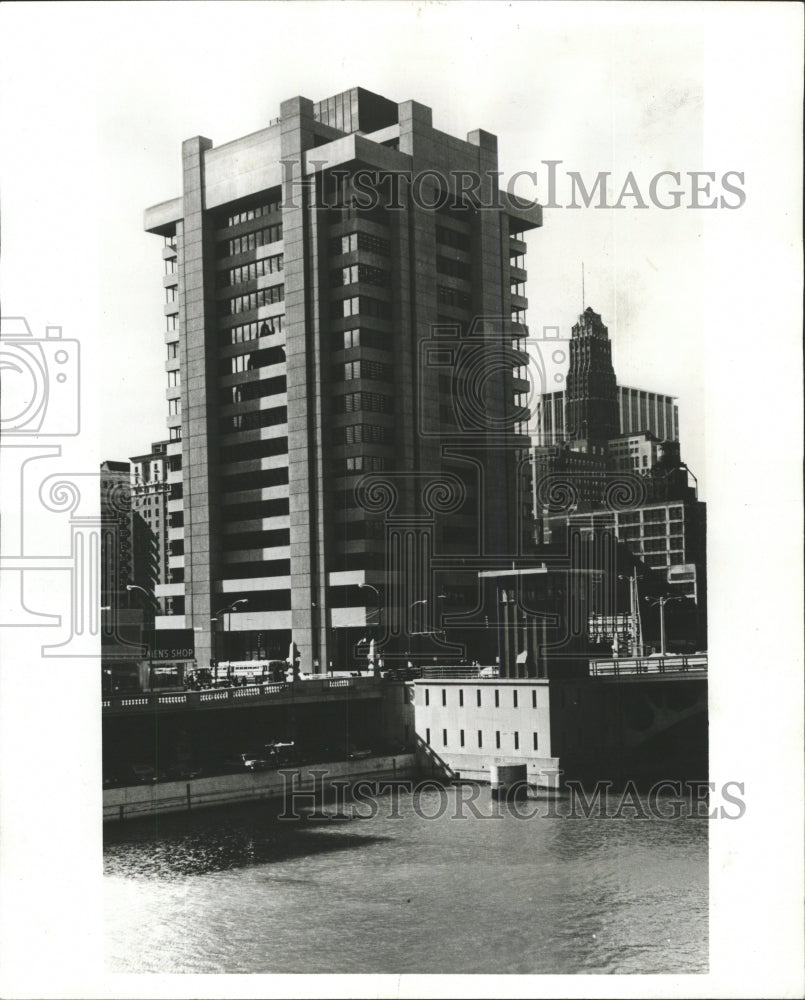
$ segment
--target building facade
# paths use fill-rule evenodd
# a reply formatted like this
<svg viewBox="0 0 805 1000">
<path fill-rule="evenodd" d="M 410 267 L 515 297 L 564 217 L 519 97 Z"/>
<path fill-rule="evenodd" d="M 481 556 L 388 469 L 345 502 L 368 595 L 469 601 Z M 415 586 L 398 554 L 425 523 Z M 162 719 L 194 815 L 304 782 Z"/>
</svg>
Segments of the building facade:
<svg viewBox="0 0 805 1000">
<path fill-rule="evenodd" d="M 477 562 L 516 552 L 515 476 L 529 445 L 518 404 L 528 390 L 519 338 L 527 333 L 523 233 L 541 225 L 541 210 L 497 192 L 497 138 L 479 129 L 461 140 L 433 128 L 431 109 L 412 101 L 399 104 L 358 88 L 317 103 L 298 97 L 282 103 L 280 118 L 258 132 L 218 147 L 200 136 L 182 144 L 182 195 L 146 210 L 145 228 L 164 240 L 168 415 L 170 577 L 156 592 L 171 603 L 172 624 L 195 629 L 198 661 L 214 657 L 213 621 L 225 621 L 232 655 L 277 656 L 296 643 L 304 671 L 342 665 L 369 634 L 404 656 L 414 637 L 439 635 L 440 600 L 447 584 L 459 605 L 473 607 L 478 601 Z M 467 194 L 466 177 L 480 182 Z"/>
<path fill-rule="evenodd" d="M 171 539 L 171 533 L 177 534 L 178 529 L 169 527 L 168 500 L 171 487 L 170 478 L 171 462 L 176 463 L 177 457 L 169 458 L 167 454 L 168 441 L 160 441 L 153 444 L 149 453 L 131 458 L 131 484 L 130 489 L 132 512 L 142 523 L 142 541 L 135 543 L 134 582 L 150 593 L 156 594 L 156 588 L 169 583 L 173 569 L 182 569 L 182 555 L 171 552 L 172 540 L 175 547 L 182 544 Z M 169 615 L 173 613 L 172 598 L 162 598 L 159 602 L 161 613 Z"/>
<path fill-rule="evenodd" d="M 678 407 L 673 397 L 655 392 L 617 385 L 616 394 L 620 435 L 650 433 L 659 441 L 679 441 Z M 571 426 L 567 414 L 567 399 L 565 390 L 542 394 L 535 402 L 535 443 L 543 445 L 561 444 L 571 439 Z"/>
</svg>

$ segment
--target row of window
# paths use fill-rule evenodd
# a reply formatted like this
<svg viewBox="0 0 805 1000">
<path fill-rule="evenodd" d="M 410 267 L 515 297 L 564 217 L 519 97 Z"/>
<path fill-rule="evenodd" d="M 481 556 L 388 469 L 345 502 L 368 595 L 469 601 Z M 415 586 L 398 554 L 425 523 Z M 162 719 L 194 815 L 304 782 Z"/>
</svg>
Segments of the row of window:
<svg viewBox="0 0 805 1000">
<path fill-rule="evenodd" d="M 468 263 L 447 258 L 437 255 L 436 262 L 437 273 L 466 280 L 471 280 L 471 269 Z"/>
<path fill-rule="evenodd" d="M 287 423 L 287 405 L 243 413 L 222 418 L 219 422 L 219 429 L 222 434 L 238 431 L 259 429 L 280 424 Z"/>
<path fill-rule="evenodd" d="M 284 284 L 279 284 L 253 292 L 222 300 L 218 304 L 218 315 L 232 315 L 253 310 L 263 306 L 273 304 L 284 300 Z"/>
<path fill-rule="evenodd" d="M 390 459 L 382 456 L 367 456 L 359 455 L 357 456 L 350 456 L 343 460 L 343 467 L 347 474 L 357 472 L 384 471 L 391 466 Z"/>
<path fill-rule="evenodd" d="M 382 287 L 389 286 L 391 277 L 387 271 L 367 264 L 354 264 L 331 271 L 331 286 L 338 286 L 354 284 L 359 282 Z"/>
<path fill-rule="evenodd" d="M 372 360 L 361 359 L 347 362 L 341 366 L 337 366 L 334 372 L 336 379 L 350 380 L 358 378 L 392 382 L 392 366 Z"/>
<path fill-rule="evenodd" d="M 360 315 L 378 318 L 390 319 L 392 315 L 391 304 L 365 296 L 355 296 L 334 304 L 335 314 L 347 317 Z"/>
<path fill-rule="evenodd" d="M 220 272 L 217 277 L 217 287 L 225 287 L 242 283 L 282 271 L 284 267 L 284 254 L 277 254 Z"/>
<path fill-rule="evenodd" d="M 280 210 L 281 206 L 281 201 L 278 196 L 276 199 L 268 203 L 228 216 L 226 224 L 228 227 L 244 223 Z"/>
<path fill-rule="evenodd" d="M 255 370 L 284 362 L 286 358 L 284 347 L 279 345 L 272 348 L 268 348 L 224 358 L 219 361 L 219 374 L 225 375 L 247 371 Z"/>
<path fill-rule="evenodd" d="M 177 368 L 177 370 L 172 370 L 167 373 L 168 379 L 168 387 L 174 387 L 180 385 L 181 380 L 180 376 L 180 372 Z"/>
<path fill-rule="evenodd" d="M 283 436 L 260 441 L 256 441 L 227 447 L 222 458 L 226 463 L 260 459 L 281 454 L 288 454 L 288 438 Z"/>
<path fill-rule="evenodd" d="M 512 690 L 512 708 L 519 708 L 519 698 L 517 689 Z M 494 707 L 500 708 L 500 688 L 494 688 Z M 482 688 L 476 688 L 476 701 L 477 707 L 482 707 Z M 464 707 L 464 688 L 458 688 L 458 701 L 459 707 Z M 443 707 L 447 707 L 447 688 L 441 688 L 441 703 Z M 532 708 L 537 708 L 537 691 L 532 689 L 531 694 Z M 430 705 L 430 689 L 425 687 L 425 706 Z"/>
<path fill-rule="evenodd" d="M 354 444 L 365 443 L 392 444 L 394 439 L 394 428 L 391 427 L 363 423 L 336 428 L 333 433 L 333 441 L 337 444 Z"/>
<path fill-rule="evenodd" d="M 390 256 L 390 243 L 387 239 L 367 233 L 352 233 L 333 238 L 330 242 L 330 254 L 345 254 L 356 251 L 365 251 L 384 256 Z"/>
<path fill-rule="evenodd" d="M 334 398 L 334 412 L 354 412 L 363 411 L 393 413 L 393 399 L 381 393 L 363 391 L 361 392 L 350 393 Z"/>
<path fill-rule="evenodd" d="M 437 225 L 435 231 L 436 241 L 443 245 L 469 253 L 471 248 L 470 237 L 442 226 Z"/>
<path fill-rule="evenodd" d="M 223 521 L 228 523 L 270 518 L 289 514 L 289 501 L 287 497 L 281 497 L 271 500 L 264 500 L 252 501 L 238 504 L 224 505 L 222 509 L 222 515 Z"/>
<path fill-rule="evenodd" d="M 178 358 L 178 341 L 172 341 L 167 344 L 167 358 L 170 360 Z"/>
<path fill-rule="evenodd" d="M 520 750 L 520 736 L 519 732 L 513 732 L 513 750 Z M 501 731 L 495 731 L 495 748 L 499 750 L 502 748 Z M 442 747 L 448 747 L 448 729 L 442 729 Z M 464 729 L 459 729 L 459 741 L 460 747 L 465 747 L 466 743 Z M 483 730 L 477 730 L 477 744 L 478 748 L 483 748 Z M 539 748 L 537 731 L 532 733 L 533 750 L 538 750 Z M 431 745 L 431 733 L 430 728 L 426 728 L 426 744 Z"/>
<path fill-rule="evenodd" d="M 437 288 L 437 298 L 439 303 L 465 309 L 470 309 L 472 305 L 472 300 L 471 295 L 465 292 L 439 285 Z"/>
<path fill-rule="evenodd" d="M 666 508 L 655 508 L 642 511 L 643 521 L 652 523 L 663 522 L 666 520 Z M 619 518 L 619 524 L 636 524 L 640 522 L 640 517 L 641 511 L 627 512 L 620 513 Z M 683 510 L 681 506 L 679 507 L 670 507 L 668 516 L 670 520 L 682 520 L 683 516 Z"/>
<path fill-rule="evenodd" d="M 225 241 L 219 244 L 218 253 L 220 257 L 232 256 L 250 251 L 262 246 L 277 242 L 282 239 L 283 235 L 282 223 L 275 224 Z"/>
<path fill-rule="evenodd" d="M 356 348 L 361 346 L 385 349 L 390 347 L 388 335 L 377 331 L 365 328 L 353 328 L 348 330 L 336 332 L 333 337 L 333 350 Z"/>
<path fill-rule="evenodd" d="M 166 316 L 166 332 L 173 332 L 177 330 L 178 326 L 178 313 L 171 313 Z"/>
<path fill-rule="evenodd" d="M 220 405 L 236 404 L 241 402 L 284 393 L 287 389 L 286 375 L 279 375 L 271 378 L 242 383 L 219 390 L 219 401 Z"/>
<path fill-rule="evenodd" d="M 262 320 L 237 325 L 221 331 L 220 338 L 222 344 L 235 344 L 274 334 L 281 333 L 284 327 L 284 315 L 278 315 Z"/>
</svg>

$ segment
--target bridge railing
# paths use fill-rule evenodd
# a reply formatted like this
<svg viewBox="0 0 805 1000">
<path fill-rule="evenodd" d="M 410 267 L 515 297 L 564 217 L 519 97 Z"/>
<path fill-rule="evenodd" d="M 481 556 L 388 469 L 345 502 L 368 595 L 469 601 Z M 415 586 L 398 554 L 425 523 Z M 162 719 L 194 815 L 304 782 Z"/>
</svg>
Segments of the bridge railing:
<svg viewBox="0 0 805 1000">
<path fill-rule="evenodd" d="M 701 675 L 707 673 L 708 665 L 708 654 L 696 654 L 692 655 L 671 655 L 664 657 L 649 657 L 619 658 L 600 660 L 590 660 L 589 671 L 591 676 L 625 676 L 666 674 L 671 675 L 693 673 Z"/>
<path fill-rule="evenodd" d="M 300 696 L 322 693 L 330 690 L 357 689 L 379 686 L 379 680 L 372 676 L 349 678 L 320 678 L 290 682 L 274 682 L 227 688 L 207 689 L 196 691 L 176 691 L 156 692 L 118 696 L 103 695 L 102 708 L 108 710 L 158 708 L 162 706 L 199 706 L 241 704 L 249 700 L 283 695 Z"/>
</svg>

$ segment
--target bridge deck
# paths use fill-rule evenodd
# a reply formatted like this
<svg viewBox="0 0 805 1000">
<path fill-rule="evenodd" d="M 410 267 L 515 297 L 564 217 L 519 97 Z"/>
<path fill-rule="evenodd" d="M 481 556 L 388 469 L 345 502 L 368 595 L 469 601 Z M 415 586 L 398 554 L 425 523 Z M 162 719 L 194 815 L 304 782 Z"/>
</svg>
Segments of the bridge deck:
<svg viewBox="0 0 805 1000">
<path fill-rule="evenodd" d="M 381 697 L 382 680 L 372 677 L 330 678 L 298 681 L 294 683 L 278 682 L 229 688 L 194 691 L 172 691 L 122 695 L 113 697 L 104 696 L 102 706 L 103 716 L 190 710 L 207 710 L 307 703 L 322 701 L 338 701 Z"/>
<path fill-rule="evenodd" d="M 590 676 L 610 680 L 644 681 L 649 680 L 665 681 L 676 680 L 707 680 L 708 660 L 707 654 L 673 655 L 662 657 L 617 658 L 602 660 L 591 660 L 589 666 Z"/>
</svg>

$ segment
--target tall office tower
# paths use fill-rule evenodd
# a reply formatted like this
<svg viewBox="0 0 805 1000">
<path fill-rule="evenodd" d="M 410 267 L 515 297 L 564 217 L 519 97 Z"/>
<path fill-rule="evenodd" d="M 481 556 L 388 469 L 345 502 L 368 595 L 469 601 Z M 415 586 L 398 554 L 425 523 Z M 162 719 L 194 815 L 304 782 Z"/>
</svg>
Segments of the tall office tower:
<svg viewBox="0 0 805 1000">
<path fill-rule="evenodd" d="M 601 322 L 601 317 L 588 307 L 579 317 L 579 321 L 573 326 L 570 344 L 570 360 L 567 378 L 567 432 L 573 440 L 583 439 L 591 442 L 592 449 L 618 435 L 620 429 L 615 372 L 612 365 L 611 350 L 607 327 Z"/>
<path fill-rule="evenodd" d="M 130 468 L 129 463 L 107 460 L 100 464 L 100 510 L 102 523 L 101 568 L 101 607 L 118 609 L 127 606 L 126 587 L 133 582 L 133 567 Z"/>
<path fill-rule="evenodd" d="M 170 582 L 170 573 L 175 568 L 181 570 L 183 565 L 181 530 L 168 527 L 168 499 L 171 488 L 172 470 L 176 469 L 177 477 L 181 464 L 181 457 L 167 455 L 168 441 L 152 443 L 151 452 L 131 458 L 131 500 L 134 538 L 133 582 L 151 593 L 157 588 Z M 162 598 L 163 613 L 172 614 L 172 598 Z M 177 554 L 171 549 L 179 549 Z"/>
<path fill-rule="evenodd" d="M 236 656 L 286 656 L 291 639 L 299 649 L 303 670 L 342 665 L 361 639 L 377 635 L 404 654 L 414 634 L 438 635 L 445 603 L 475 609 L 478 566 L 517 552 L 515 480 L 519 452 L 528 446 L 520 403 L 528 396 L 520 338 L 525 335 L 524 233 L 541 225 L 541 210 L 497 191 L 497 138 L 479 129 L 461 140 L 433 128 L 430 109 L 410 100 L 399 104 L 358 88 L 315 104 L 301 96 L 286 101 L 269 127 L 218 147 L 200 136 L 182 144 L 182 196 L 147 209 L 145 229 L 165 239 L 169 457 L 182 459 L 168 499 L 169 531 L 185 563 L 157 593 L 174 601 L 173 625 L 196 629 L 197 660 L 212 656 L 213 626 L 228 631 L 226 647 Z"/>
</svg>

